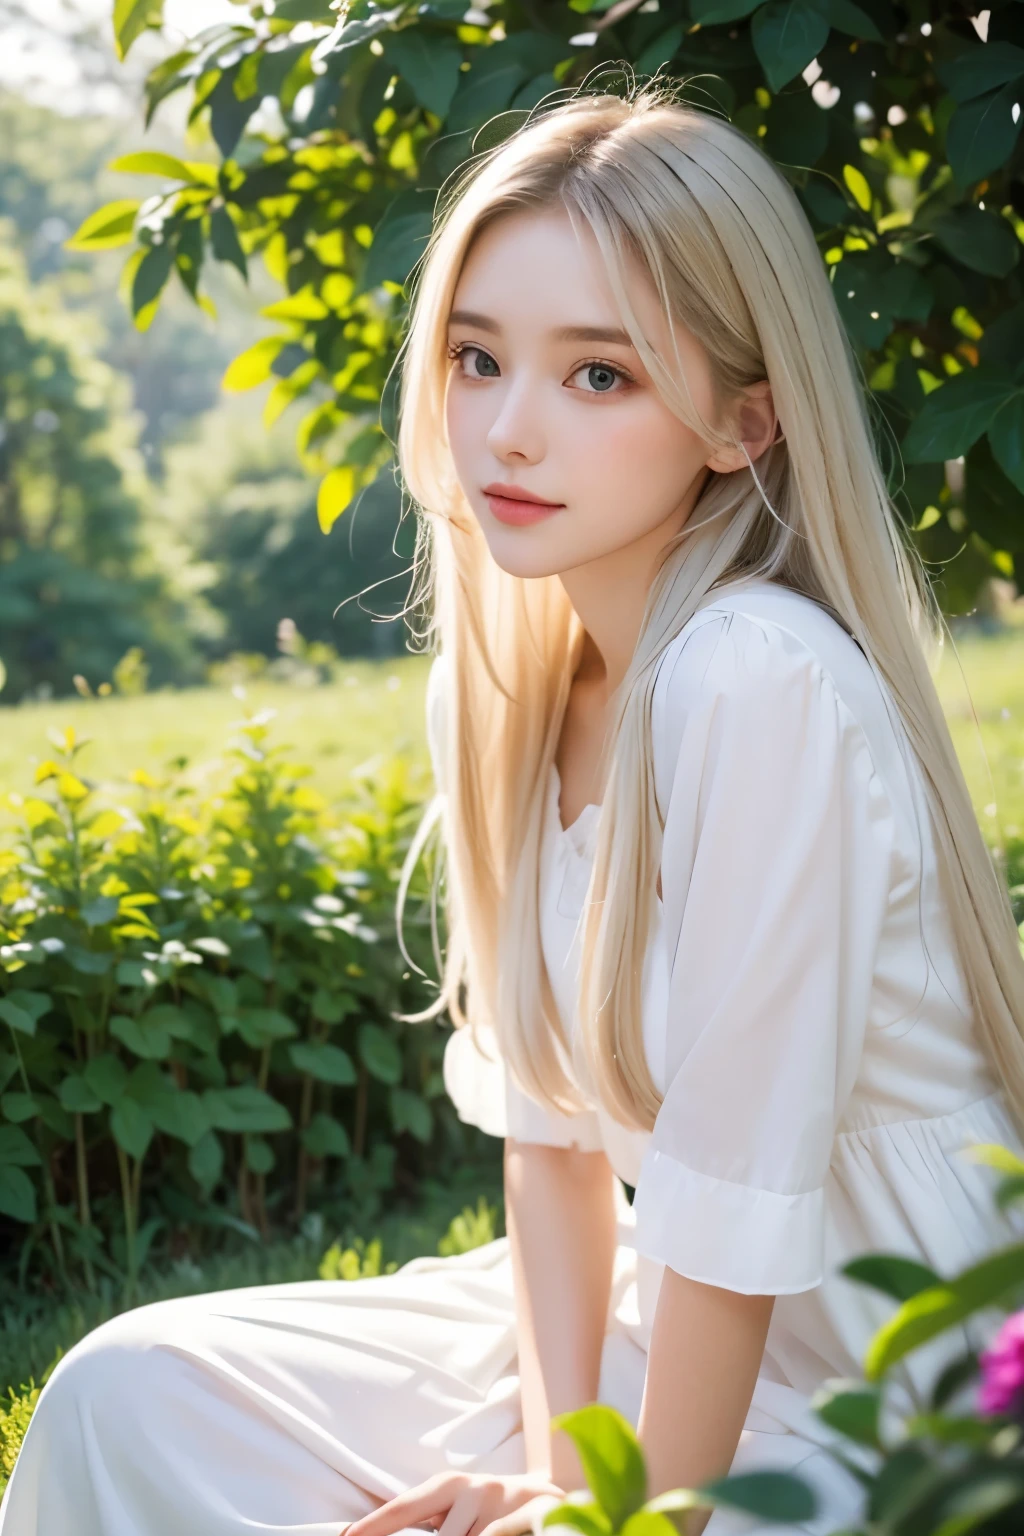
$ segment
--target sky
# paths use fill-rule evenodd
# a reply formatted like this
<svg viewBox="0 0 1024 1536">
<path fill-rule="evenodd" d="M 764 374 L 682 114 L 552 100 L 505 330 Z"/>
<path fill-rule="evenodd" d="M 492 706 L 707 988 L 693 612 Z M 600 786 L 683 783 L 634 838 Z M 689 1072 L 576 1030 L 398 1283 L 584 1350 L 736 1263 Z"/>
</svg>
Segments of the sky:
<svg viewBox="0 0 1024 1536">
<path fill-rule="evenodd" d="M 176 34 L 183 38 L 225 19 L 236 19 L 240 12 L 226 0 L 165 0 L 166 42 L 144 37 L 136 43 L 125 65 L 118 64 L 114 55 L 111 22 L 112 0 L 0 0 L 0 83 L 65 112 L 93 111 L 120 114 L 136 109 L 139 99 L 138 84 L 147 67 L 170 51 Z M 92 44 L 72 44 L 70 36 L 84 24 L 93 27 Z"/>
</svg>

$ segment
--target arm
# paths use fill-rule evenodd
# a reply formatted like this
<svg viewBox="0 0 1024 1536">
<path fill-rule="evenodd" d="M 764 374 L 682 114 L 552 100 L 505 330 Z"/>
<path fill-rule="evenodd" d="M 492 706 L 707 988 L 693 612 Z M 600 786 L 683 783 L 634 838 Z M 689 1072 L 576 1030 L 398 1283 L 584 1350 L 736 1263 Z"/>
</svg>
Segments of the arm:
<svg viewBox="0 0 1024 1536">
<path fill-rule="evenodd" d="M 548 1429 L 550 1417 L 596 1400 L 616 1241 L 614 1176 L 604 1154 L 507 1140 L 505 1146 L 506 1222 L 512 1257 L 527 1468 L 546 1472 L 565 1490 L 586 1484 L 574 1448 L 563 1433 L 553 1443 Z"/>
<path fill-rule="evenodd" d="M 655 1315 L 638 1431 L 648 1466 L 650 1497 L 677 1487 L 693 1487 L 729 1472 L 756 1384 L 775 1295 L 747 1295 L 689 1279 L 666 1267 Z M 691 1511 L 686 1526 L 687 1536 L 700 1536 L 712 1511 Z"/>
</svg>

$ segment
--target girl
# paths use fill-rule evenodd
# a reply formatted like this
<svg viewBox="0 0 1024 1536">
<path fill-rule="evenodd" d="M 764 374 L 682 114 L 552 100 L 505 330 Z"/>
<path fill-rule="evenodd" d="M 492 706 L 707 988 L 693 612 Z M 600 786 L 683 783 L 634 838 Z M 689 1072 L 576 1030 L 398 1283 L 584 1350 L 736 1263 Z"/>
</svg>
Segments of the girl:
<svg viewBox="0 0 1024 1536">
<path fill-rule="evenodd" d="M 565 1436 L 549 1437 L 549 1415 L 596 1399 L 616 1405 L 640 1427 L 653 1493 L 743 1468 L 796 1467 L 819 1492 L 815 1536 L 858 1521 L 859 1485 L 830 1458 L 810 1398 L 827 1378 L 858 1375 L 865 1345 L 892 1305 L 837 1273 L 852 1255 L 885 1249 L 951 1272 L 1012 1237 L 981 1168 L 958 1154 L 975 1141 L 1022 1148 L 1024 974 L 1008 903 L 979 833 L 919 643 L 933 606 L 889 505 L 846 340 L 812 234 L 792 190 L 752 141 L 723 121 L 679 105 L 662 82 L 621 97 L 585 93 L 543 113 L 475 163 L 444 203 L 417 281 L 404 356 L 399 459 L 417 504 L 439 652 L 427 688 L 429 736 L 440 792 L 409 858 L 440 812 L 447 855 L 448 948 L 440 1000 L 458 1022 L 446 1054 L 446 1080 L 462 1117 L 505 1139 L 508 1237 L 458 1259 L 423 1259 L 382 1280 L 262 1288 L 151 1305 L 105 1324 L 64 1359 L 44 1391 L 0 1515 L 3 1536 L 247 1536 L 257 1532 L 383 1536 L 426 1523 L 448 1536 L 518 1536 L 581 1476 Z M 914 1354 L 901 1377 L 908 1408 L 931 1386 L 942 1349 Z M 689 1520 L 693 1536 L 757 1528 L 721 1509 Z"/>
</svg>

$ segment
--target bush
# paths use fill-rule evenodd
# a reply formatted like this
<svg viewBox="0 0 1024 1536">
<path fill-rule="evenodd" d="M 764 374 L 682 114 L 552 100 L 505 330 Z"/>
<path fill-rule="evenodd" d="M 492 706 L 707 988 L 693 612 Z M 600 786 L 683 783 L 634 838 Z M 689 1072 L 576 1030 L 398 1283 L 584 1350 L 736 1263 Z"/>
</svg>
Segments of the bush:
<svg viewBox="0 0 1024 1536">
<path fill-rule="evenodd" d="M 944 1279 L 922 1264 L 898 1255 L 868 1254 L 844 1265 L 841 1273 L 884 1294 L 899 1305 L 871 1342 L 864 1362 L 865 1380 L 834 1380 L 824 1383 L 811 1404 L 825 1427 L 821 1448 L 861 1483 L 865 1499 L 865 1525 L 841 1536 L 960 1536 L 977 1529 L 989 1536 L 1014 1536 L 1024 1528 L 1024 1310 L 1013 1313 L 979 1355 L 962 1325 L 990 1309 L 1024 1307 L 1024 1242 L 995 1252 L 953 1278 Z M 578 1450 L 592 1497 L 576 1493 L 545 1516 L 543 1524 L 572 1527 L 586 1536 L 676 1536 L 675 1516 L 685 1531 L 686 1510 L 723 1506 L 785 1525 L 815 1517 L 815 1494 L 798 1474 L 753 1470 L 662 1494 L 648 1502 L 644 1456 L 631 1426 L 613 1409 L 599 1404 L 556 1418 L 552 1423 L 569 1434 Z M 886 1395 L 890 1385 L 903 1392 L 898 1366 L 910 1353 L 956 1331 L 968 1346 L 940 1371 L 928 1404 L 901 1418 Z M 1003 1147 L 970 1148 L 971 1155 L 1005 1173 L 995 1197 L 1002 1207 L 1024 1199 L 1024 1163 Z"/>
<path fill-rule="evenodd" d="M 422 812 L 422 798 L 404 757 L 386 763 L 376 778 L 356 776 L 350 801 L 333 810 L 304 782 L 311 771 L 271 742 L 267 714 L 244 718 L 212 783 L 189 778 L 181 761 L 160 781 L 140 769 L 126 785 L 101 791 L 78 767 L 86 743 L 64 732 L 36 773 L 39 795 L 7 797 L 18 824 L 0 850 L 0 1120 L 0 1208 L 24 1278 L 30 1269 L 46 1285 L 109 1277 L 132 1285 L 153 1243 L 173 1258 L 190 1252 L 209 1228 L 263 1235 L 299 1222 L 310 1200 L 359 1203 L 363 1219 L 373 1219 L 384 1190 L 408 1191 L 476 1142 L 445 1099 L 440 1067 L 446 1032 L 435 1024 L 415 1029 L 394 1016 L 423 1009 L 432 995 L 414 967 L 434 977 L 427 895 L 434 868 L 429 850 L 413 877 L 403 925 L 410 966 L 399 948 L 394 909 L 398 872 Z"/>
</svg>

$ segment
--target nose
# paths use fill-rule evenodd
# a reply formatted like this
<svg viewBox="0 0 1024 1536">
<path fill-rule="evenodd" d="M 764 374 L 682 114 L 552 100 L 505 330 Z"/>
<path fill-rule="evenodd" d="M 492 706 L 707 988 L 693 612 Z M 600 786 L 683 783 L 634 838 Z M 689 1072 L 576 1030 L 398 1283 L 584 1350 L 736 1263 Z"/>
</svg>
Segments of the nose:
<svg viewBox="0 0 1024 1536">
<path fill-rule="evenodd" d="M 508 382 L 505 388 L 494 393 L 499 402 L 496 414 L 487 435 L 487 444 L 494 456 L 503 461 L 515 460 L 536 463 L 543 457 L 545 446 L 539 386 L 524 373 L 518 380 Z"/>
</svg>

